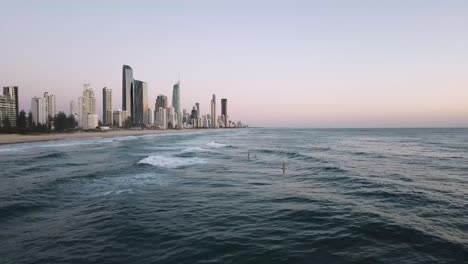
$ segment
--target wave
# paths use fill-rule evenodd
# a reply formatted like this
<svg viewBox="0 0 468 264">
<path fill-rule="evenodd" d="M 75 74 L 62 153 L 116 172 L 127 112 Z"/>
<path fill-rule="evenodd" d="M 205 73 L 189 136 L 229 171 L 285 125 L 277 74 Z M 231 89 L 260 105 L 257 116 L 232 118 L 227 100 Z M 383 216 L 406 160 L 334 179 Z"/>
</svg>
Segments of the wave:
<svg viewBox="0 0 468 264">
<path fill-rule="evenodd" d="M 171 157 L 155 156 L 149 156 L 139 161 L 138 164 L 146 164 L 158 167 L 167 168 L 177 168 L 189 166 L 199 164 L 203 164 L 208 163 L 203 159 L 194 157 L 192 158 Z"/>
<path fill-rule="evenodd" d="M 209 152 L 213 152 L 212 150 L 204 148 L 198 147 L 190 147 L 186 148 L 180 151 L 183 153 L 200 153 Z"/>
<path fill-rule="evenodd" d="M 226 147 L 229 145 L 218 143 L 213 141 L 209 143 L 207 143 L 208 148 L 209 147 L 214 148 L 221 148 Z"/>
</svg>

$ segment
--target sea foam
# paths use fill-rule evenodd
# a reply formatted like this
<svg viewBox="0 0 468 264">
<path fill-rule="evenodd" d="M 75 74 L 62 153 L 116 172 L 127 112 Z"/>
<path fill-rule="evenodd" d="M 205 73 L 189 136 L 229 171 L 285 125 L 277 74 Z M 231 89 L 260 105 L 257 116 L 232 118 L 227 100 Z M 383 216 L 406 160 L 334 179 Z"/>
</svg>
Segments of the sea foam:
<svg viewBox="0 0 468 264">
<path fill-rule="evenodd" d="M 148 164 L 154 166 L 165 168 L 176 168 L 188 166 L 197 164 L 201 164 L 208 163 L 203 159 L 194 157 L 194 158 L 171 157 L 155 156 L 149 156 L 139 161 L 138 164 Z"/>
<path fill-rule="evenodd" d="M 213 142 L 208 143 L 207 146 L 213 148 L 220 148 L 227 147 L 227 145 L 219 143 L 213 141 Z"/>
<path fill-rule="evenodd" d="M 204 152 L 212 152 L 214 151 L 205 148 L 197 147 L 189 147 L 180 151 L 183 153 L 195 153 L 199 152 L 203 153 Z"/>
</svg>

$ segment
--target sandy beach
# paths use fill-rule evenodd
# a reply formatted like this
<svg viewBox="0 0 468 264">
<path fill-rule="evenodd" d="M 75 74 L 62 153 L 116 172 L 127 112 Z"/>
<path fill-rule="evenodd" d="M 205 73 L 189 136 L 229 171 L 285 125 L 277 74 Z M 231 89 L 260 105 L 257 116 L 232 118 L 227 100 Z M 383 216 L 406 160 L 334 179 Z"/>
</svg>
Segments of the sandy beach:
<svg viewBox="0 0 468 264">
<path fill-rule="evenodd" d="M 10 144 L 32 142 L 46 141 L 55 140 L 72 139 L 95 138 L 102 138 L 122 136 L 132 136 L 139 135 L 156 134 L 179 133 L 183 132 L 206 131 L 202 129 L 185 129 L 181 130 L 121 130 L 98 132 L 84 132 L 62 133 L 40 134 L 35 135 L 27 134 L 29 135 L 15 134 L 0 134 L 0 145 L 6 144 Z"/>
</svg>

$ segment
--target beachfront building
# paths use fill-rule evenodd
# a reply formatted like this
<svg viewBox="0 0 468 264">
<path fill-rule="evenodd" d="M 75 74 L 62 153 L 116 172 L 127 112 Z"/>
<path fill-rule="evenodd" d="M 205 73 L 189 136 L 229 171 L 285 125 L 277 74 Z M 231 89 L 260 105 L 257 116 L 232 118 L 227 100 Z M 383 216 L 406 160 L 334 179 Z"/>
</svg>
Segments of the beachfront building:
<svg viewBox="0 0 468 264">
<path fill-rule="evenodd" d="M 133 71 L 131 67 L 127 65 L 123 65 L 122 72 L 122 111 L 127 111 L 127 115 L 130 116 L 132 115 L 132 109 L 133 111 L 132 102 L 132 94 L 134 82 L 133 75 Z"/>
<path fill-rule="evenodd" d="M 180 106 L 180 81 L 173 86 L 173 92 L 172 105 L 174 109 L 175 115 L 175 120 L 174 127 L 180 128 L 179 127 L 181 126 L 182 122 L 182 116 Z"/>
<path fill-rule="evenodd" d="M 47 124 L 48 124 L 55 118 L 56 114 L 56 100 L 55 95 L 49 95 L 48 91 L 47 93 L 46 91 L 44 94 L 44 100 L 46 108 L 47 114 Z"/>
<path fill-rule="evenodd" d="M 110 89 L 106 87 L 105 86 L 102 90 L 103 104 L 103 117 L 102 121 L 103 125 L 108 126 L 112 126 L 113 121 L 112 102 L 112 89 Z"/>
<path fill-rule="evenodd" d="M 127 112 L 119 109 L 120 110 L 113 111 L 113 126 L 118 127 L 123 127 L 127 118 Z"/>
<path fill-rule="evenodd" d="M 99 126 L 98 114 L 94 114 L 88 113 L 86 116 L 85 122 L 82 128 L 85 130 L 94 129 Z"/>
<path fill-rule="evenodd" d="M 145 124 L 148 118 L 148 104 L 147 87 L 147 83 L 142 81 L 136 80 L 134 80 L 133 97 L 133 109 L 131 117 L 132 117 L 132 121 L 134 125 L 141 125 Z"/>
<path fill-rule="evenodd" d="M 167 112 L 166 108 L 164 108 L 160 107 L 156 113 L 156 117 L 155 118 L 157 127 L 161 129 L 167 129 Z"/>
<path fill-rule="evenodd" d="M 148 117 L 146 123 L 146 124 L 151 125 L 155 124 L 154 123 L 154 118 L 155 120 L 154 113 L 150 108 L 148 108 L 147 113 L 148 113 Z"/>
<path fill-rule="evenodd" d="M 227 99 L 223 98 L 222 100 L 221 98 L 221 115 L 223 119 L 224 125 L 223 127 L 228 127 L 228 112 L 227 103 Z"/>
<path fill-rule="evenodd" d="M 5 120 L 8 120 L 9 126 L 16 127 L 18 115 L 18 86 L 10 86 L 8 87 L 3 87 L 3 95 L 0 95 L 0 127 L 5 125 Z"/>
<path fill-rule="evenodd" d="M 211 102 L 211 127 L 213 128 L 217 128 L 216 115 L 216 98 L 215 94 L 213 94 Z"/>
<path fill-rule="evenodd" d="M 161 94 L 157 96 L 155 103 L 155 115 L 154 113 L 155 121 L 156 125 L 160 127 L 160 128 L 164 126 L 163 121 L 163 119 L 168 119 L 166 118 L 162 118 L 163 115 L 162 110 L 167 108 L 168 102 L 168 100 L 166 96 Z M 166 115 L 165 113 L 164 116 Z"/>
<path fill-rule="evenodd" d="M 46 125 L 47 123 L 47 119 L 48 113 L 45 98 L 39 97 L 33 97 L 31 101 L 31 107 L 32 121 L 35 126 L 40 125 Z"/>
<path fill-rule="evenodd" d="M 175 120 L 176 122 L 175 115 L 175 110 L 173 106 L 166 108 L 167 118 L 167 127 L 170 128 L 175 128 L 176 125 Z"/>
<path fill-rule="evenodd" d="M 94 129 L 97 125 L 93 127 L 94 123 L 94 116 L 88 116 L 91 115 L 96 115 L 96 99 L 94 96 L 94 92 L 89 84 L 83 84 L 83 95 L 78 98 L 78 112 L 79 110 L 78 126 L 84 129 Z"/>
<path fill-rule="evenodd" d="M 158 94 L 155 104 L 155 110 L 157 110 L 161 108 L 165 108 L 164 109 L 168 107 L 168 100 L 166 96 L 161 94 L 159 96 Z"/>
<path fill-rule="evenodd" d="M 198 113 L 196 107 L 197 106 L 194 106 L 191 112 L 190 119 L 190 123 L 193 128 L 196 128 L 198 125 Z"/>
</svg>

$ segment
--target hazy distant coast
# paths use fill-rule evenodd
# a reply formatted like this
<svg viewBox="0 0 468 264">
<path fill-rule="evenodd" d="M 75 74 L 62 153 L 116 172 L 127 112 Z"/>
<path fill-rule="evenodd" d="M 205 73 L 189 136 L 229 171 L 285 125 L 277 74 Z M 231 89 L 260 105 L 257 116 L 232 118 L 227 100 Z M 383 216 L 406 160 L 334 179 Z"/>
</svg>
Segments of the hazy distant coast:
<svg viewBox="0 0 468 264">
<path fill-rule="evenodd" d="M 0 145 L 7 144 L 34 142 L 54 140 L 75 139 L 92 138 L 101 137 L 103 138 L 121 136 L 130 136 L 152 134 L 168 134 L 186 132 L 191 132 L 214 131 L 210 129 L 195 129 L 173 130 L 152 130 L 148 129 L 142 130 L 129 130 L 117 130 L 101 132 L 82 132 L 62 133 L 40 134 L 33 135 L 31 134 L 24 135 L 20 134 L 0 134 Z"/>
</svg>

